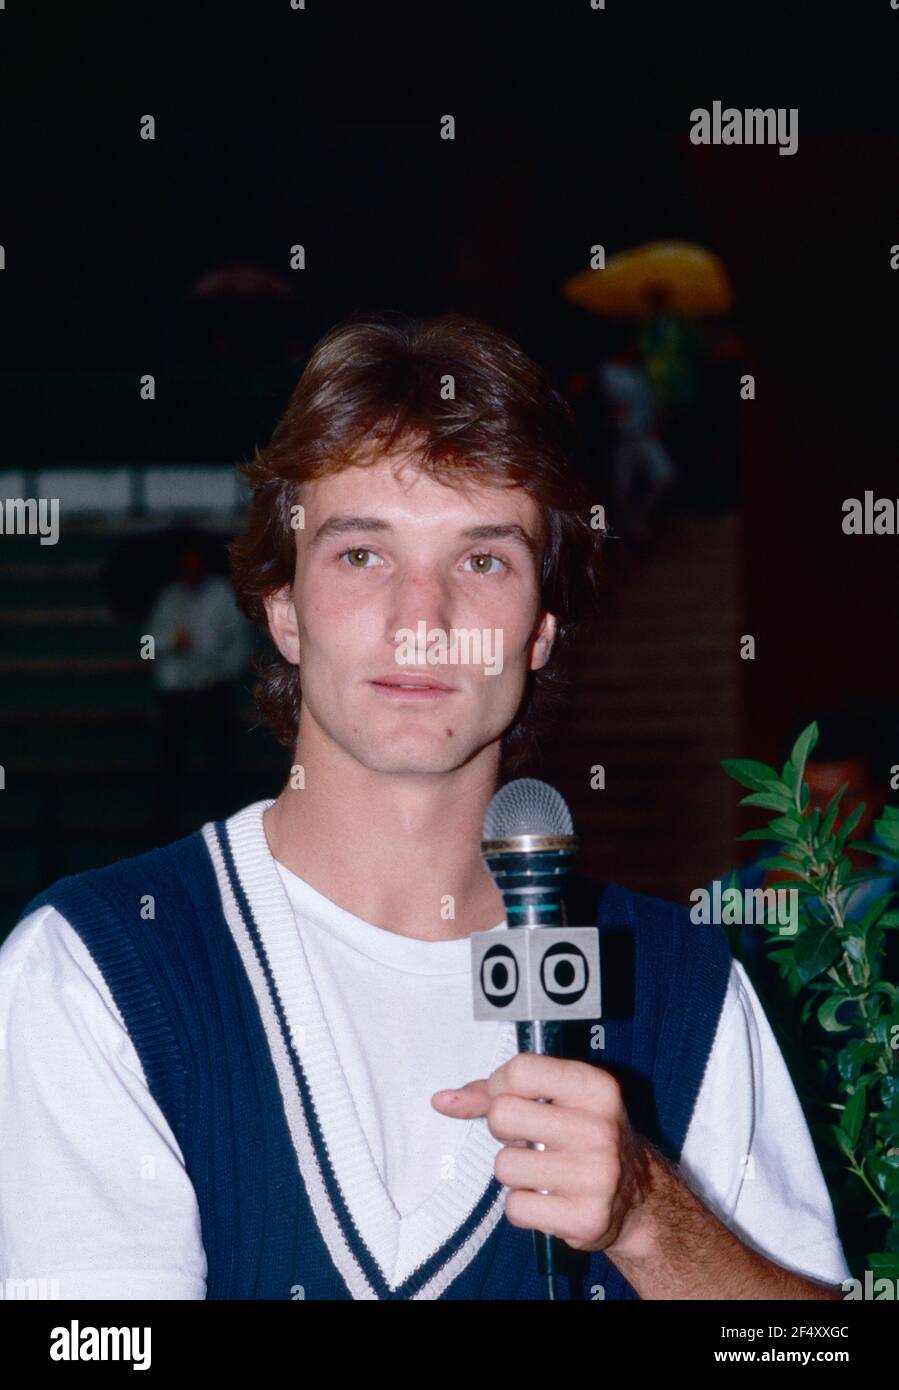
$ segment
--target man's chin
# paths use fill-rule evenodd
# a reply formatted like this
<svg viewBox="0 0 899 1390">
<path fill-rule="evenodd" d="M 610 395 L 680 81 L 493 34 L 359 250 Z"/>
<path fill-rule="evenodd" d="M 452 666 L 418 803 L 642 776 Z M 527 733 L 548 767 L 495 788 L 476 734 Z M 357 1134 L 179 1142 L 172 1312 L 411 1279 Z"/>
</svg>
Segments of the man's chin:
<svg viewBox="0 0 899 1390">
<path fill-rule="evenodd" d="M 381 750 L 377 752 L 370 750 L 356 751 L 354 756 L 371 771 L 388 775 L 450 773 L 470 760 L 478 750 L 448 747 L 441 750 L 403 752 L 396 750 Z"/>
<path fill-rule="evenodd" d="M 349 750 L 356 759 L 371 771 L 387 774 L 437 774 L 450 772 L 469 762 L 486 748 L 484 742 L 459 735 L 426 736 L 408 731 L 402 734 L 378 740 L 367 740 Z"/>
</svg>

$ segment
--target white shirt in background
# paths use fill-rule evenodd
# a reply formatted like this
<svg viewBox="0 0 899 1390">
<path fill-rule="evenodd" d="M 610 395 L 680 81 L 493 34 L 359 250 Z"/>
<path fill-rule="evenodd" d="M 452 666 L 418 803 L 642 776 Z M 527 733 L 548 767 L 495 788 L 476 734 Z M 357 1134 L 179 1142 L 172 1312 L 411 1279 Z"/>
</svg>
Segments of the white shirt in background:
<svg viewBox="0 0 899 1390">
<path fill-rule="evenodd" d="M 231 586 L 223 576 L 210 575 L 194 586 L 178 581 L 170 582 L 161 592 L 147 620 L 147 633 L 155 638 L 154 676 L 158 688 L 163 691 L 197 691 L 223 681 L 237 679 L 245 671 L 252 648 L 252 629 L 238 609 Z M 186 629 L 192 638 L 188 650 L 176 651 L 173 645 L 178 629 Z"/>
</svg>

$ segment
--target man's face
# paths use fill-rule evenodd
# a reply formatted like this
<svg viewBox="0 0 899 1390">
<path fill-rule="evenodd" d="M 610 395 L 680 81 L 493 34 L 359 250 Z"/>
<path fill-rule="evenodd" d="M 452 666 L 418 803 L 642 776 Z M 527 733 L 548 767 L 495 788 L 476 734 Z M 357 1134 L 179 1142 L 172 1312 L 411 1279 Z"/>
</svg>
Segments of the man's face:
<svg viewBox="0 0 899 1390">
<path fill-rule="evenodd" d="M 555 618 L 540 611 L 541 531 L 538 505 L 521 489 L 486 486 L 449 487 L 420 472 L 409 453 L 398 451 L 366 466 L 354 466 L 302 486 L 303 528 L 298 531 L 294 585 L 267 602 L 272 636 L 288 661 L 299 662 L 302 691 L 301 736 L 323 735 L 371 770 L 395 773 L 449 771 L 499 739 L 512 722 L 524 692 L 527 671 L 545 665 L 555 632 Z"/>
</svg>

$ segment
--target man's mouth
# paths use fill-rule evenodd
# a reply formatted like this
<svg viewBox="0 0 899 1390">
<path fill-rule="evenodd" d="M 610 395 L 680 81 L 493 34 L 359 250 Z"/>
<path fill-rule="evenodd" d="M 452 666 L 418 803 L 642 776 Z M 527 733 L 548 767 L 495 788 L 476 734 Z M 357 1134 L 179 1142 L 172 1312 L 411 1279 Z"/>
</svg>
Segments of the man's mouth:
<svg viewBox="0 0 899 1390">
<path fill-rule="evenodd" d="M 388 698 L 402 698 L 419 699 L 434 698 L 454 692 L 454 688 L 429 676 L 402 675 L 393 673 L 374 679 L 369 683 Z"/>
</svg>

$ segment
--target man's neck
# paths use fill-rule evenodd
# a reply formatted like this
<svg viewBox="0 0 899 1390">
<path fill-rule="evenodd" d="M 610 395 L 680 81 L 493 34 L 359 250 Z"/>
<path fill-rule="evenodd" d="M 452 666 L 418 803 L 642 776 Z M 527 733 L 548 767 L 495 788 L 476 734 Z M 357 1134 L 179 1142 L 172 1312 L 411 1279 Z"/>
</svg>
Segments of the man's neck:
<svg viewBox="0 0 899 1390">
<path fill-rule="evenodd" d="M 304 788 L 286 787 L 264 816 L 265 833 L 273 857 L 331 901 L 365 921 L 401 935 L 426 940 L 458 939 L 496 925 L 504 919 L 503 901 L 479 853 L 483 818 L 497 779 L 498 750 L 492 746 L 463 767 L 439 774 L 396 775 L 370 771 L 336 746 L 314 739 L 295 750 L 294 765 L 304 767 Z"/>
</svg>

